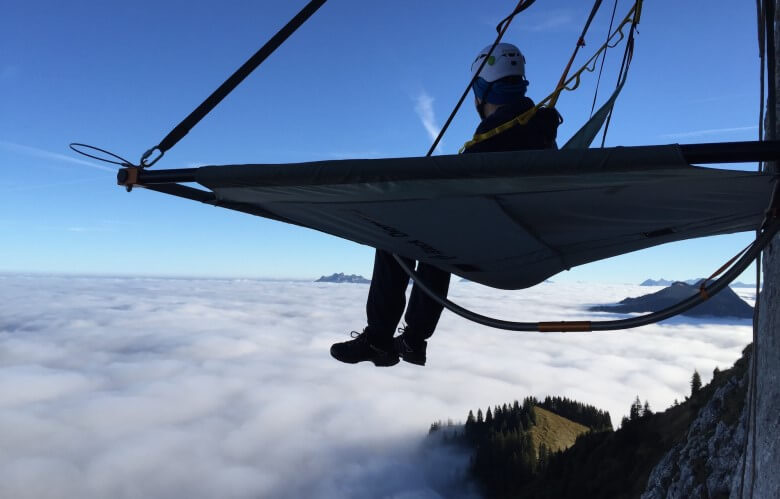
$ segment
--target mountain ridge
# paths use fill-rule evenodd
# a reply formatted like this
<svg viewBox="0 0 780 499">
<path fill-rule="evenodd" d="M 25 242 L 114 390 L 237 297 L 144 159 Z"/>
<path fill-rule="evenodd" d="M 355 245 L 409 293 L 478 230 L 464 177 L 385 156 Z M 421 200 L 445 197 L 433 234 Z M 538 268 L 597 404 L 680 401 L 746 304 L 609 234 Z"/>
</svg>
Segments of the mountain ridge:
<svg viewBox="0 0 780 499">
<path fill-rule="evenodd" d="M 606 304 L 592 306 L 587 309 L 593 311 L 615 313 L 636 313 L 656 312 L 676 304 L 699 293 L 699 288 L 682 282 L 677 282 L 659 291 L 638 297 L 628 297 L 615 304 Z M 727 287 L 705 301 L 682 314 L 691 317 L 732 317 L 748 319 L 753 317 L 753 308 L 738 296 L 734 291 Z"/>
<path fill-rule="evenodd" d="M 343 273 L 335 273 L 328 276 L 322 276 L 314 282 L 344 283 L 348 283 L 367 284 L 371 282 L 370 280 L 366 279 L 361 275 L 357 275 L 353 274 L 347 275 Z"/>
</svg>

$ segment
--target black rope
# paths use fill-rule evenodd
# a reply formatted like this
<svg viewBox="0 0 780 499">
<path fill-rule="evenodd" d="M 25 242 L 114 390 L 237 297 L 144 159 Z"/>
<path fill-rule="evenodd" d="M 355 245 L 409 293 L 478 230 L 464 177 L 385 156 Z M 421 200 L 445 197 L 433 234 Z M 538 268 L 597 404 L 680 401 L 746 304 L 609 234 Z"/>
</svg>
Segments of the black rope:
<svg viewBox="0 0 780 499">
<path fill-rule="evenodd" d="M 735 279 L 754 261 L 756 257 L 777 233 L 780 228 L 780 220 L 775 220 L 762 232 L 760 237 L 752 244 L 737 262 L 719 278 L 706 287 L 702 288 L 701 292 L 668 308 L 652 313 L 632 318 L 610 321 L 599 321 L 589 322 L 587 331 L 609 331 L 629 329 L 655 323 L 682 313 L 698 305 L 713 296 L 726 287 Z M 429 297 L 452 312 L 471 321 L 490 327 L 506 330 L 515 331 L 538 332 L 541 325 L 550 323 L 528 322 L 517 322 L 495 319 L 472 312 L 439 295 L 427 286 L 415 271 L 410 268 L 402 259 L 395 255 L 394 257 L 400 266 Z M 559 322 L 560 326 L 566 326 L 567 322 Z M 560 331 L 566 331 L 566 327 L 561 327 Z"/>
<path fill-rule="evenodd" d="M 777 78 L 775 52 L 775 33 L 774 28 L 775 8 L 773 0 L 765 0 L 766 9 L 765 22 L 767 73 L 767 80 L 768 85 L 767 90 L 767 114 L 768 124 L 766 136 L 768 140 L 775 140 L 777 136 L 777 116 L 776 109 L 777 105 L 776 94 Z"/>
<path fill-rule="evenodd" d="M 434 141 L 426 154 L 427 157 L 432 155 L 451 123 L 471 89 L 478 76 L 492 54 L 495 48 L 500 42 L 514 17 L 521 12 L 525 10 L 533 4 L 536 0 L 521 0 L 511 14 L 498 23 L 496 27 L 498 34 L 493 44 L 469 82 L 460 98 Z"/>
<path fill-rule="evenodd" d="M 116 154 L 101 148 L 81 143 L 70 143 L 68 147 L 75 152 L 84 156 L 104 162 L 119 165 L 125 167 L 130 167 L 134 166 L 133 164 L 124 158 Z M 85 149 L 99 152 L 120 161 L 118 161 L 94 155 L 80 149 Z"/>
<path fill-rule="evenodd" d="M 232 75 L 204 101 L 181 122 L 165 136 L 159 144 L 145 152 L 141 159 L 141 166 L 146 167 L 153 165 L 171 148 L 187 134 L 193 127 L 215 107 L 250 74 L 320 8 L 327 0 L 312 0 Z M 156 149 L 160 154 L 150 161 L 149 159 Z"/>
<path fill-rule="evenodd" d="M 759 141 L 764 141 L 764 117 L 765 95 L 766 61 L 766 57 L 763 33 L 763 25 L 762 18 L 760 18 L 759 23 L 760 41 L 759 45 L 760 69 L 760 85 L 759 108 L 759 118 L 758 129 Z M 763 171 L 763 162 L 759 162 L 759 171 Z M 761 5 L 761 0 L 756 0 L 760 7 Z"/>
<path fill-rule="evenodd" d="M 607 53 L 609 48 L 609 40 L 611 35 L 617 8 L 619 0 L 615 0 L 608 30 L 605 44 L 607 48 L 603 51 L 601 63 L 597 79 L 590 115 L 592 117 L 595 107 L 597 101 L 598 91 L 600 87 L 600 82 L 602 75 Z"/>
<path fill-rule="evenodd" d="M 496 27 L 496 31 L 500 33 L 501 31 L 506 29 L 511 22 L 514 16 L 518 14 L 532 5 L 536 0 L 526 0 L 525 2 L 521 1 L 518 4 L 511 14 L 510 14 L 499 22 Z M 506 27 L 503 25 L 506 24 Z"/>
<path fill-rule="evenodd" d="M 757 14 L 757 21 L 758 27 L 757 31 L 758 39 L 759 56 L 761 57 L 763 62 L 763 57 L 765 50 L 765 42 L 764 25 L 765 27 L 764 18 L 764 11 L 763 0 L 756 0 Z M 761 104 L 763 105 L 763 101 Z"/>
<path fill-rule="evenodd" d="M 777 136 L 777 76 L 774 23 L 775 15 L 775 3 L 771 0 L 764 0 L 765 8 L 764 25 L 766 57 L 767 65 L 767 75 L 766 79 L 767 87 L 767 105 L 765 133 L 765 140 L 774 141 Z M 776 212 L 780 207 L 780 183 L 777 183 L 773 191 L 767 217 L 770 216 L 769 212 Z M 778 165 L 775 161 L 772 166 L 773 172 L 776 176 L 778 172 Z M 769 165 L 764 162 L 764 170 L 769 170 Z"/>
<path fill-rule="evenodd" d="M 755 462 L 756 450 L 756 409 L 757 395 L 758 339 L 758 324 L 760 311 L 759 296 L 757 293 L 755 304 L 755 312 L 753 328 L 753 352 L 751 366 L 749 389 L 749 416 L 753 430 L 752 435 L 751 470 L 751 478 L 750 497 L 753 497 L 756 461 Z M 757 265 L 760 265 L 760 252 L 756 259 Z M 757 282 L 757 287 L 760 282 L 760 276 Z M 751 433 L 749 431 L 745 438 Z"/>
<path fill-rule="evenodd" d="M 634 36 L 639 15 L 638 12 L 635 16 L 630 28 L 628 38 L 627 36 L 626 45 L 622 62 L 616 85 L 617 89 L 627 77 L 628 71 L 633 57 L 634 41 Z M 606 119 L 602 136 L 601 147 L 604 148 L 606 138 L 613 114 L 614 110 L 614 105 L 609 111 Z"/>
</svg>

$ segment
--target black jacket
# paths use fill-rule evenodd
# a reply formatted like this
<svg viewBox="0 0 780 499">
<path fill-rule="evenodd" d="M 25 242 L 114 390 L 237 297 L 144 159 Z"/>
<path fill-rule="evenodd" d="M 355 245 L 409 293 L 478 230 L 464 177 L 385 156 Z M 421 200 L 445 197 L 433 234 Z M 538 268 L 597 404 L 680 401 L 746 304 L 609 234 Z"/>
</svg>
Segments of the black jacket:
<svg viewBox="0 0 780 499">
<path fill-rule="evenodd" d="M 481 142 L 475 144 L 467 148 L 463 153 L 486 152 L 496 152 L 533 149 L 544 149 L 557 148 L 555 141 L 557 134 L 557 127 L 562 121 L 558 112 L 553 109 L 540 108 L 526 125 L 515 125 L 509 129 Z M 532 108 L 535 104 L 530 98 L 525 97 L 512 104 L 502 106 L 481 122 L 474 135 L 478 135 L 487 132 L 511 120 Z"/>
</svg>

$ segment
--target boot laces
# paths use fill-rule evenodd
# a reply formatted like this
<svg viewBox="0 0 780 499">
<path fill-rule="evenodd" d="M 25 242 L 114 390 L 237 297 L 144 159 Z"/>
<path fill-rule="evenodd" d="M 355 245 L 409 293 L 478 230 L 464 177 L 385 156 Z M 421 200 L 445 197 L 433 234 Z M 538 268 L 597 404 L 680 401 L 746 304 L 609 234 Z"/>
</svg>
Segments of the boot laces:
<svg viewBox="0 0 780 499">
<path fill-rule="evenodd" d="M 367 333 L 365 330 L 360 333 L 354 330 L 350 332 L 350 336 L 354 339 L 361 343 L 365 343 L 373 350 L 379 353 L 385 354 L 389 352 L 379 347 L 374 345 L 369 341 Z"/>
<path fill-rule="evenodd" d="M 404 326 L 398 328 L 397 330 L 401 335 L 395 339 L 400 340 L 400 342 L 407 352 L 412 352 L 416 351 L 419 347 L 418 345 L 409 342 L 408 340 L 410 337 L 406 335 L 407 331 L 409 328 L 408 324 L 404 324 Z"/>
</svg>

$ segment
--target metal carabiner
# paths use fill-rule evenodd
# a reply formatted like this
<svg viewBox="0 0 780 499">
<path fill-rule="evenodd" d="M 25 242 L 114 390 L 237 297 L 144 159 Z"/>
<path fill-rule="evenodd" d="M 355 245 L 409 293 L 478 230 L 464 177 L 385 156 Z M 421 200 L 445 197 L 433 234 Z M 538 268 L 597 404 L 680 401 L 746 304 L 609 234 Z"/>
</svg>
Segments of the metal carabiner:
<svg viewBox="0 0 780 499">
<path fill-rule="evenodd" d="M 145 152 L 142 156 L 139 164 L 141 168 L 147 168 L 152 166 L 164 156 L 164 152 L 158 147 L 160 146 L 155 146 Z M 159 155 L 156 156 L 152 161 L 148 161 L 149 157 L 153 154 L 155 150 L 159 151 Z"/>
</svg>

